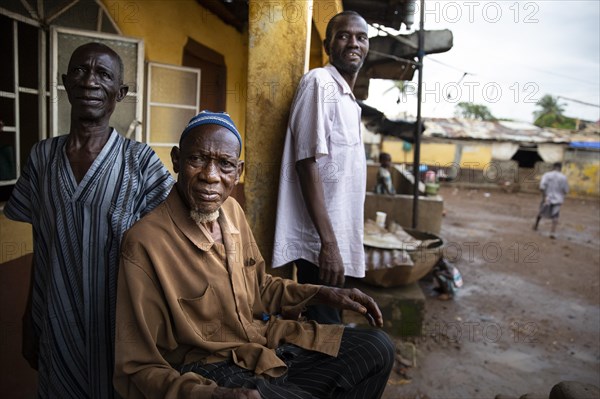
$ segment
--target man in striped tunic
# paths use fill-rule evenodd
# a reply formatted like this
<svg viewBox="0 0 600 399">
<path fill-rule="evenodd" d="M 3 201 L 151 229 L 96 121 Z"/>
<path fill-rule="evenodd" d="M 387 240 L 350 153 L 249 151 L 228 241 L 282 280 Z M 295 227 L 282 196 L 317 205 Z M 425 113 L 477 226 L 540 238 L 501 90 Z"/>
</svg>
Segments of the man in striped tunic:
<svg viewBox="0 0 600 399">
<path fill-rule="evenodd" d="M 108 125 L 117 102 L 123 100 L 129 88 L 123 83 L 123 64 L 118 54 L 108 47 L 98 43 L 88 43 L 76 49 L 70 59 L 67 74 L 62 76 L 71 106 L 70 134 L 41 141 L 32 148 L 28 162 L 4 210 L 8 218 L 33 224 L 34 260 L 28 310 L 24 318 L 24 332 L 23 355 L 39 373 L 38 398 L 112 398 L 117 396 L 112 385 L 114 350 L 116 283 L 120 242 L 123 234 L 135 221 L 164 201 L 174 181 L 152 149 L 146 145 L 124 138 Z"/>
</svg>

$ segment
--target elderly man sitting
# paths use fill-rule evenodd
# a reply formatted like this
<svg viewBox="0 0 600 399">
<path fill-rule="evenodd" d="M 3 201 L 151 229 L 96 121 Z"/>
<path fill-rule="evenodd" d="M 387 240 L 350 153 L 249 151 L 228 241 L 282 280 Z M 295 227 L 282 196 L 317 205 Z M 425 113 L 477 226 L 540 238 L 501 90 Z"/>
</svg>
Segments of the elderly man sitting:
<svg viewBox="0 0 600 399">
<path fill-rule="evenodd" d="M 127 232 L 123 241 L 118 285 L 115 388 L 125 398 L 378 398 L 382 395 L 394 361 L 394 347 L 387 335 L 379 329 L 348 329 L 341 325 L 322 325 L 297 320 L 306 304 L 323 303 L 363 313 L 375 327 L 383 324 L 380 310 L 372 299 L 358 290 L 301 284 L 266 274 L 263 260 L 241 207 L 229 194 L 238 182 L 244 164 L 240 161 L 241 137 L 228 114 L 203 111 L 192 119 L 181 135 L 179 146 L 172 149 L 171 157 L 178 180 L 165 202 L 137 223 Z"/>
</svg>

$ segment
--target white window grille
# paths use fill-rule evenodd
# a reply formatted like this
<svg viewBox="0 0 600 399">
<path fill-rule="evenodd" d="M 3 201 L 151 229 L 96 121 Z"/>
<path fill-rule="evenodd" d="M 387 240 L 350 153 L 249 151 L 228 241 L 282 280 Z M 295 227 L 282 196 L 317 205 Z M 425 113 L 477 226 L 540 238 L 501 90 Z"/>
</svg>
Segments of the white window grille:
<svg viewBox="0 0 600 399">
<path fill-rule="evenodd" d="M 198 113 L 200 108 L 200 83 L 201 69 L 149 62 L 147 76 L 146 127 L 146 142 L 154 147 L 171 147 L 178 144 L 180 135 L 190 119 Z"/>
</svg>

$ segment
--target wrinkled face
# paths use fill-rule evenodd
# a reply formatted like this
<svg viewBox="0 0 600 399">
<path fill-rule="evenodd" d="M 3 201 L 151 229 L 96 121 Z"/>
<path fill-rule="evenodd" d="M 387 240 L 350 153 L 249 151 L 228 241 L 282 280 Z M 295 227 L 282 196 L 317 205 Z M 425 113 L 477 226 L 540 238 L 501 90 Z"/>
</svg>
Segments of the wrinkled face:
<svg viewBox="0 0 600 399">
<path fill-rule="evenodd" d="M 174 170 L 178 175 L 177 188 L 184 201 L 190 209 L 203 214 L 209 214 L 219 209 L 238 182 L 243 169 L 243 162 L 238 159 L 240 145 L 235 135 L 227 129 L 219 125 L 201 125 L 191 130 L 181 143 L 181 148 L 175 147 L 170 151 Z"/>
<path fill-rule="evenodd" d="M 122 78 L 120 71 L 119 62 L 116 55 L 104 47 L 92 43 L 78 48 L 71 57 L 66 75 L 62 75 L 63 83 L 72 107 L 71 112 L 75 118 L 87 120 L 94 120 L 109 119 L 115 108 L 116 102 L 122 100 L 126 95 L 128 87 L 122 84 Z"/>
<path fill-rule="evenodd" d="M 343 15 L 336 18 L 334 22 L 330 43 L 325 43 L 325 50 L 329 57 L 330 63 L 335 66 L 342 75 L 354 75 L 359 71 L 363 64 L 369 50 L 368 29 L 366 21 L 361 17 L 354 15 Z"/>
</svg>

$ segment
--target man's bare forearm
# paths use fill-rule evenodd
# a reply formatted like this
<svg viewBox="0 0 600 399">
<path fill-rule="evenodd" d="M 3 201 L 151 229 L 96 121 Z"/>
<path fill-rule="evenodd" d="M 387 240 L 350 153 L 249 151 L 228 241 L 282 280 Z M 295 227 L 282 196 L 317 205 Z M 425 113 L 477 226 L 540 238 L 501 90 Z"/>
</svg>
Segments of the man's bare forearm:
<svg viewBox="0 0 600 399">
<path fill-rule="evenodd" d="M 314 157 L 312 157 L 296 162 L 296 169 L 299 179 L 305 203 L 310 217 L 321 239 L 322 245 L 331 244 L 337 245 L 337 240 L 328 214 L 326 209 L 323 188 L 320 182 L 318 166 Z"/>
</svg>

